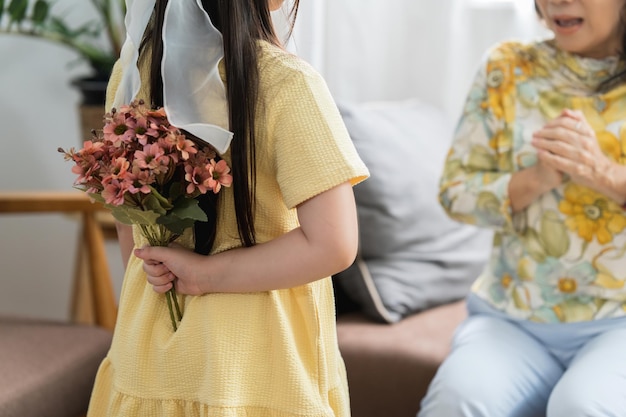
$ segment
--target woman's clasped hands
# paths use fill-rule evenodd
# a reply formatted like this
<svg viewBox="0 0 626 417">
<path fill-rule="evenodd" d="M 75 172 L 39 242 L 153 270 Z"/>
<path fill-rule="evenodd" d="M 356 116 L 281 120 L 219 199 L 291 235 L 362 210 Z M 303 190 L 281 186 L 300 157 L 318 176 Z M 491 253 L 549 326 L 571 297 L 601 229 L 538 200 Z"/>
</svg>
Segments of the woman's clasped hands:
<svg viewBox="0 0 626 417">
<path fill-rule="evenodd" d="M 590 188 L 609 196 L 613 195 L 611 181 L 616 177 L 615 172 L 621 167 L 609 158 L 601 149 L 595 134 L 581 111 L 565 109 L 559 116 L 549 122 L 533 134 L 532 145 L 537 149 L 538 157 L 538 164 L 568 177 L 573 182 Z M 615 196 L 617 200 L 620 196 Z"/>
</svg>

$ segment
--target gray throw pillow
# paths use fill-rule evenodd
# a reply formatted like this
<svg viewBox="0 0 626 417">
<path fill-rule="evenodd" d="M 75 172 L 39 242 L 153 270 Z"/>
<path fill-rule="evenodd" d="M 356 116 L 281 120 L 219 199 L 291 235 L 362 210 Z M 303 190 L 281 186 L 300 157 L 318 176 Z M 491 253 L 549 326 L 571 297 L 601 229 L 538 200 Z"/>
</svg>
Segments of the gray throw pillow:
<svg viewBox="0 0 626 417">
<path fill-rule="evenodd" d="M 415 100 L 394 102 L 354 103 L 339 103 L 339 108 L 352 139 L 361 157 L 370 170 L 371 177 L 354 187 L 358 213 L 360 240 L 359 256 L 351 267 L 335 276 L 335 281 L 370 317 L 383 322 L 395 322 L 406 316 L 431 307 L 463 298 L 486 263 L 491 246 L 492 232 L 456 222 L 448 217 L 438 201 L 439 181 L 454 129 L 436 107 Z"/>
</svg>

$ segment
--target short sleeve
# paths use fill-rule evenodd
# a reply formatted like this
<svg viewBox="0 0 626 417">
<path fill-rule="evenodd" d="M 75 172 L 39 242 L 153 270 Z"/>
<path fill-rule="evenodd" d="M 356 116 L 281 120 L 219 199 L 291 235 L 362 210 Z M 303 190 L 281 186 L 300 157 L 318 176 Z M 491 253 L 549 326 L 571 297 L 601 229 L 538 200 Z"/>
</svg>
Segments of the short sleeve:
<svg viewBox="0 0 626 417">
<path fill-rule="evenodd" d="M 347 181 L 354 185 L 368 177 L 369 172 L 357 153 L 335 103 L 322 77 L 314 71 L 298 71 L 292 69 L 288 75 L 277 84 L 276 94 L 268 98 L 269 115 L 268 119 L 270 139 L 272 143 L 271 150 L 278 183 L 285 202 L 288 208 L 292 208 L 315 196 Z"/>
</svg>

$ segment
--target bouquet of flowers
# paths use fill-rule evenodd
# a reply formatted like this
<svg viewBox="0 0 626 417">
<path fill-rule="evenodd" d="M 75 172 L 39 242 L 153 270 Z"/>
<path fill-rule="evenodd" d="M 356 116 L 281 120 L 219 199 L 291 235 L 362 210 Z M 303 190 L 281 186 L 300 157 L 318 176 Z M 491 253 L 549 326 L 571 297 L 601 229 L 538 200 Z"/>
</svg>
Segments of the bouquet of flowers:
<svg viewBox="0 0 626 417">
<path fill-rule="evenodd" d="M 109 208 L 116 219 L 122 223 L 137 225 L 151 246 L 167 246 L 180 236 L 197 221 L 208 221 L 205 213 L 198 205 L 197 196 L 209 192 L 218 193 L 222 186 L 229 187 L 233 181 L 226 161 L 217 158 L 217 153 L 210 145 L 199 140 L 192 141 L 180 130 L 169 123 L 163 108 L 151 110 L 140 99 L 118 109 L 113 109 L 104 116 L 104 128 L 100 131 L 92 131 L 93 139 L 84 142 L 84 147 L 79 150 L 58 148 L 67 160 L 75 161 L 71 171 L 78 176 L 73 185 Z M 174 288 L 165 293 L 174 332 L 182 315 Z"/>
</svg>

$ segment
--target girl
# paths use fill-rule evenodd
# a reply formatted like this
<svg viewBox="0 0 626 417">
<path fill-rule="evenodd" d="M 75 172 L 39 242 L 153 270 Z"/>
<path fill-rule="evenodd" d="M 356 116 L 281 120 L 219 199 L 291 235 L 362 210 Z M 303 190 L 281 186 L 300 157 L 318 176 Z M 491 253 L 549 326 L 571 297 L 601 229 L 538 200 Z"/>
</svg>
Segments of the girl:
<svg viewBox="0 0 626 417">
<path fill-rule="evenodd" d="M 337 345 L 331 275 L 349 266 L 355 257 L 357 245 L 356 211 L 351 186 L 367 177 L 368 171 L 359 159 L 323 80 L 311 67 L 282 49 L 272 26 L 270 12 L 281 7 L 283 0 L 127 0 L 127 42 L 110 80 L 107 108 L 138 98 L 164 108 L 173 124 L 214 145 L 232 168 L 233 186 L 220 191 L 217 203 L 202 200 L 201 205 L 215 221 L 199 225 L 174 248 L 145 247 L 145 241 L 137 231 L 119 225 L 120 244 L 127 264 L 113 344 L 97 375 L 88 416 L 93 417 L 131 416 L 294 417 L 350 416 L 345 370 Z M 163 293 L 174 286 L 184 305 L 183 318 L 176 332 L 172 330 Z"/>
<path fill-rule="evenodd" d="M 469 317 L 456 332 L 451 353 L 440 368 L 423 402 L 419 417 L 532 417 L 623 416 L 626 409 L 626 362 L 623 355 L 626 344 L 626 210 L 626 0 L 536 0 L 537 9 L 555 38 L 530 44 L 507 42 L 491 50 L 471 89 L 447 162 L 441 185 L 440 200 L 452 218 L 496 229 L 491 261 L 476 282 L 468 299 Z"/>
</svg>

